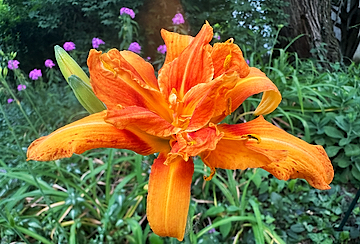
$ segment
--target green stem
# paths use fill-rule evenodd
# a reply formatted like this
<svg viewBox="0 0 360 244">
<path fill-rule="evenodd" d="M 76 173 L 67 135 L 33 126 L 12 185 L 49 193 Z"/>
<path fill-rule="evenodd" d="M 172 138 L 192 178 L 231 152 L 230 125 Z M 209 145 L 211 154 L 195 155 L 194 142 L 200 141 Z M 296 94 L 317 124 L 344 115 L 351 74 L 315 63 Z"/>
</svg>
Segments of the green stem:
<svg viewBox="0 0 360 244">
<path fill-rule="evenodd" d="M 110 153 L 109 152 L 109 157 L 107 161 L 108 166 L 107 164 L 106 181 L 105 190 L 106 202 L 109 202 L 111 196 L 110 195 L 111 183 L 110 183 L 112 171 L 112 165 L 114 154 L 114 149 L 109 149 Z"/>
<path fill-rule="evenodd" d="M 20 143 L 15 134 L 13 127 L 12 127 L 10 122 L 7 117 L 5 112 L 0 102 L 0 109 L 2 113 L 6 123 L 9 129 L 9 130 L 13 137 L 19 149 L 22 153 L 23 157 L 24 155 L 24 161 L 26 157 L 25 156 L 23 151 L 22 150 L 22 146 L 21 148 Z"/>
<path fill-rule="evenodd" d="M 35 134 L 35 135 L 39 137 L 39 134 L 32 123 L 27 115 L 24 110 L 20 102 L 16 97 L 7 83 L 5 79 L 1 77 L 1 81 L 2 83 L 6 88 L 10 94 L 11 96 L 16 102 L 18 106 L 25 118 L 29 124 L 31 128 Z"/>
<path fill-rule="evenodd" d="M 27 91 L 28 90 L 24 90 L 26 96 L 31 105 L 38 116 L 44 125 L 45 127 L 46 125 L 46 124 L 43 118 L 35 105 L 29 95 Z"/>
<path fill-rule="evenodd" d="M 13 227 L 12 226 L 9 221 L 6 217 L 2 211 L 0 211 L 1 218 L 2 217 L 3 217 L 7 223 L 16 234 L 27 244 L 30 244 L 30 242 L 26 239 L 22 233 L 15 228 Z"/>
</svg>

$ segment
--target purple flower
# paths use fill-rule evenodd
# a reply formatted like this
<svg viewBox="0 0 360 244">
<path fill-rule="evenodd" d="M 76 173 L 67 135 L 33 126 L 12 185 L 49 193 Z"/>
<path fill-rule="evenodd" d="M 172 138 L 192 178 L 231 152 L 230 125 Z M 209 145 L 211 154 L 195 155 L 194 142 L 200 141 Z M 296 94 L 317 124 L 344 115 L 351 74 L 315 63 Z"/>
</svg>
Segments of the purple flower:
<svg viewBox="0 0 360 244">
<path fill-rule="evenodd" d="M 221 38 L 219 34 L 217 33 L 215 33 L 213 37 L 214 38 L 218 40 L 222 39 Z"/>
<path fill-rule="evenodd" d="M 18 91 L 25 90 L 26 89 L 26 85 L 20 84 L 19 84 L 17 88 Z"/>
<path fill-rule="evenodd" d="M 160 45 L 157 49 L 157 51 L 163 54 L 165 54 L 167 50 L 166 45 Z"/>
<path fill-rule="evenodd" d="M 128 50 L 136 53 L 140 54 L 141 50 L 141 46 L 136 42 L 134 42 L 130 44 Z"/>
<path fill-rule="evenodd" d="M 45 66 L 49 68 L 51 68 L 55 66 L 54 62 L 50 59 L 47 59 L 45 62 Z"/>
<path fill-rule="evenodd" d="M 125 7 L 124 7 L 120 9 L 120 15 L 126 14 L 128 15 L 133 19 L 135 16 L 135 14 L 133 10 Z"/>
<path fill-rule="evenodd" d="M 75 49 L 76 48 L 74 43 L 72 42 L 65 42 L 63 46 L 63 47 L 66 51 L 70 51 Z"/>
<path fill-rule="evenodd" d="M 149 55 L 146 59 L 148 60 L 146 61 L 150 61 L 151 59 L 151 57 Z"/>
<path fill-rule="evenodd" d="M 38 78 L 42 76 L 41 70 L 39 69 L 35 69 L 33 70 L 29 73 L 29 77 L 33 80 L 37 80 Z"/>
<path fill-rule="evenodd" d="M 177 13 L 172 20 L 174 25 L 177 25 L 185 23 L 183 16 L 181 13 Z"/>
<path fill-rule="evenodd" d="M 9 60 L 8 63 L 8 67 L 10 70 L 14 70 L 18 68 L 18 66 L 20 63 L 19 61 L 15 60 Z"/>
<path fill-rule="evenodd" d="M 215 232 L 216 232 L 215 228 L 213 228 L 209 230 L 208 233 L 211 234 Z"/>
<path fill-rule="evenodd" d="M 12 98 L 8 98 L 10 99 L 7 99 L 7 103 L 9 104 L 13 102 L 14 100 Z"/>
<path fill-rule="evenodd" d="M 92 40 L 92 45 L 94 49 L 99 47 L 99 45 L 104 44 L 106 43 L 102 40 L 98 38 L 95 38 L 95 36 Z"/>
<path fill-rule="evenodd" d="M 249 66 L 250 62 L 248 59 L 247 60 L 246 58 L 246 62 Z"/>
</svg>

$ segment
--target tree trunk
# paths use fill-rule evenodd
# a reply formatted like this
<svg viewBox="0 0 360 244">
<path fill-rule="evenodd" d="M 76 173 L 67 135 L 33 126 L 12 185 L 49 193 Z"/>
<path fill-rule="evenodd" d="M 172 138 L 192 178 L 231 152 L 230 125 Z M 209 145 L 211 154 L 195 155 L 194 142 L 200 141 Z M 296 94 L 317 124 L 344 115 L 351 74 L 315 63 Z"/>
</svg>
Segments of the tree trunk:
<svg viewBox="0 0 360 244">
<path fill-rule="evenodd" d="M 290 46 L 289 51 L 297 52 L 298 56 L 301 58 L 305 58 L 314 57 L 320 60 L 333 62 L 340 61 L 340 51 L 339 44 L 334 34 L 333 25 L 331 18 L 331 0 L 287 0 L 290 6 L 284 7 L 284 12 L 289 15 L 288 21 L 289 25 L 283 28 L 280 32 L 280 36 L 288 38 L 287 43 L 280 43 L 282 47 L 286 46 L 290 41 L 300 35 L 303 35 Z"/>
</svg>

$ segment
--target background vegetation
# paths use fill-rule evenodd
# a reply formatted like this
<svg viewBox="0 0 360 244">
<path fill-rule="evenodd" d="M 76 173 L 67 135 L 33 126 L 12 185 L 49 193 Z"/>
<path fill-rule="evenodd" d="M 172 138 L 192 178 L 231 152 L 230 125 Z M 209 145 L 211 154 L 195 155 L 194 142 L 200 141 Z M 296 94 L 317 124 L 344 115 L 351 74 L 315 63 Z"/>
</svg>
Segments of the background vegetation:
<svg viewBox="0 0 360 244">
<path fill-rule="evenodd" d="M 174 238 L 161 238 L 151 232 L 146 219 L 146 200 L 149 172 L 154 155 L 144 157 L 125 150 L 107 149 L 92 150 L 72 158 L 47 162 L 26 161 L 26 150 L 31 141 L 88 114 L 79 104 L 56 66 L 51 69 L 45 68 L 44 61 L 49 58 L 54 60 L 53 46 L 70 40 L 76 44 L 76 49 L 69 53 L 86 69 L 86 59 L 93 37 L 101 38 L 106 44 L 100 46 L 100 50 L 123 46 L 125 37 L 138 42 L 144 47 L 149 43 L 157 43 L 157 40 L 147 39 L 148 31 L 140 20 L 156 21 L 156 13 L 144 10 L 144 0 L 121 1 L 117 0 L 98 1 L 48 0 L 0 0 L 0 136 L 1 140 L 0 175 L 0 233 L 1 243 L 23 242 L 28 243 L 179 243 Z M 233 36 L 251 64 L 263 70 L 278 87 L 284 98 L 278 109 L 265 118 L 271 122 L 311 143 L 323 145 L 332 161 L 335 169 L 335 178 L 329 191 L 321 191 L 311 188 L 304 180 L 279 181 L 261 169 L 250 169 L 243 171 L 218 170 L 216 176 L 209 182 L 203 181 L 203 175 L 209 174 L 199 159 L 195 159 L 195 173 L 193 177 L 192 197 L 184 243 L 360 243 L 360 206 L 356 205 L 343 229 L 337 229 L 358 189 L 360 180 L 360 113 L 360 65 L 352 62 L 347 66 L 341 62 L 324 64 L 324 60 L 300 59 L 297 54 L 288 52 L 288 48 L 296 39 L 287 41 L 287 47 L 275 48 L 281 28 L 286 25 L 286 15 L 280 7 L 289 4 L 281 0 L 263 1 L 196 1 L 185 0 L 172 2 L 177 7 L 169 12 L 163 27 L 172 29 L 171 19 L 177 11 L 182 12 L 186 20 L 184 25 L 177 27 L 178 31 L 196 34 L 206 18 L 210 22 L 223 41 Z M 254 118 L 246 112 L 253 111 L 259 100 L 258 95 L 248 99 L 241 108 L 226 119 L 230 123 L 240 123 Z M 118 17 L 121 6 L 131 8 L 136 12 L 135 23 L 127 25 Z M 42 68 L 43 77 L 37 80 L 30 80 L 27 73 L 34 68 Z M 165 55 L 158 53 L 150 58 L 156 68 L 160 67 Z M 20 60 L 20 68 L 13 71 L 6 68 L 8 60 Z M 159 8 L 169 8 L 164 1 L 156 1 Z M 26 90 L 17 90 L 18 84 L 26 84 Z M 140 53 L 145 58 L 154 51 Z M 15 100 L 8 104 L 8 98 Z"/>
</svg>

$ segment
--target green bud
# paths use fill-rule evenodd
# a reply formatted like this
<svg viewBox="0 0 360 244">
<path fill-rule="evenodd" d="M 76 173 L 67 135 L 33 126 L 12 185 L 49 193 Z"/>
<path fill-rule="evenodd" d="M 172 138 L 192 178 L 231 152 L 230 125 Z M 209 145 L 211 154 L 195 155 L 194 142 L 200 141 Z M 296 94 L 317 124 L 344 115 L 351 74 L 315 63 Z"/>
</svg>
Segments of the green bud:
<svg viewBox="0 0 360 244">
<path fill-rule="evenodd" d="M 76 62 L 64 49 L 57 45 L 54 47 L 55 53 L 55 57 L 59 67 L 64 77 L 69 84 L 68 78 L 72 75 L 76 75 L 78 77 L 89 86 L 91 87 L 89 78 L 86 74 Z"/>
<path fill-rule="evenodd" d="M 90 86 L 85 83 L 82 79 L 75 75 L 70 75 L 72 76 L 68 77 L 68 82 L 78 100 L 83 107 L 91 114 L 95 113 L 100 112 L 106 109 L 105 105 L 97 98 Z"/>
<path fill-rule="evenodd" d="M 6 67 L 4 67 L 2 71 L 2 74 L 3 78 L 7 78 L 6 77 L 8 73 L 8 68 Z"/>
</svg>

